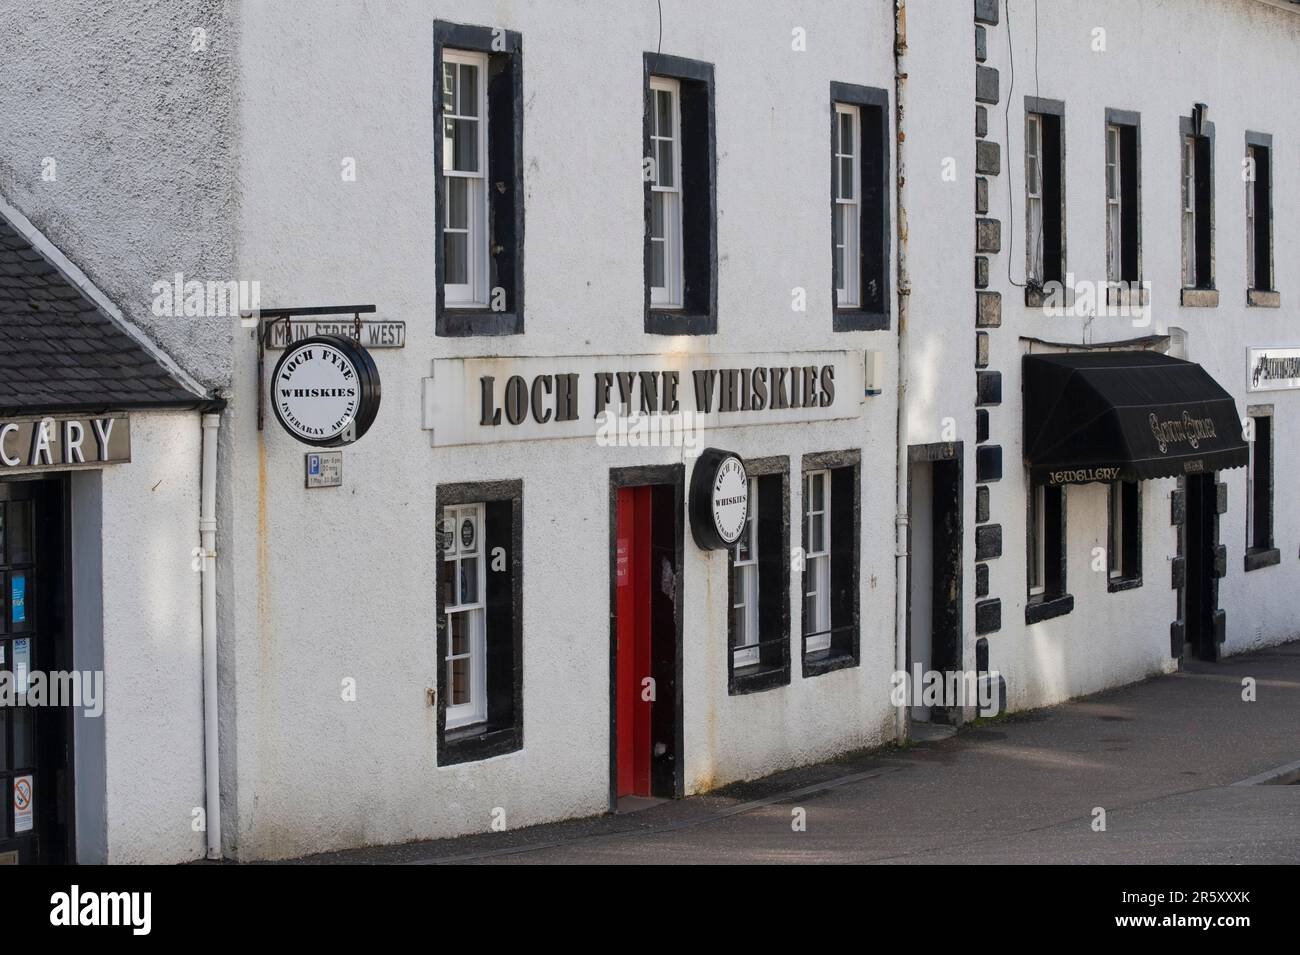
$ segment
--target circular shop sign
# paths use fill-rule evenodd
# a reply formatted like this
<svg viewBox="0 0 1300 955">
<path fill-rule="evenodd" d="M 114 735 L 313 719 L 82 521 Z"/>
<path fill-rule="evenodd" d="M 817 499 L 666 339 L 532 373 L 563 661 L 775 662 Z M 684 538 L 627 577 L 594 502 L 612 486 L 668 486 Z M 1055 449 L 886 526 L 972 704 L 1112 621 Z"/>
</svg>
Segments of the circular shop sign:
<svg viewBox="0 0 1300 955">
<path fill-rule="evenodd" d="M 378 371 L 369 353 L 354 341 L 342 336 L 326 335 L 303 339 L 287 348 L 276 364 L 271 379 L 271 396 L 274 412 L 282 427 L 297 440 L 313 446 L 332 447 L 350 443 L 362 437 L 372 424 L 378 409 L 381 393 Z"/>
<path fill-rule="evenodd" d="M 731 452 L 708 448 L 701 453 L 692 473 L 690 496 L 690 513 L 693 536 L 701 549 L 721 549 L 735 544 L 743 534 L 748 516 L 748 479 L 744 464 L 738 456 Z"/>
</svg>

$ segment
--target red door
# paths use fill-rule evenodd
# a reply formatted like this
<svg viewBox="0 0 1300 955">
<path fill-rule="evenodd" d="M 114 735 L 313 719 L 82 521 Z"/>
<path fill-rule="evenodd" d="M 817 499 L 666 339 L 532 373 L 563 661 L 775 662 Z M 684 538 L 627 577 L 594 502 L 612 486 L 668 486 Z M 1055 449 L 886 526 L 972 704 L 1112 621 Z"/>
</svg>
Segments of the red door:
<svg viewBox="0 0 1300 955">
<path fill-rule="evenodd" d="M 617 795 L 649 796 L 651 792 L 651 703 L 646 697 L 651 696 L 643 682 L 651 676 L 651 565 L 652 487 L 621 487 L 618 492 L 616 541 L 617 643 L 616 691 L 617 711 Z"/>
</svg>

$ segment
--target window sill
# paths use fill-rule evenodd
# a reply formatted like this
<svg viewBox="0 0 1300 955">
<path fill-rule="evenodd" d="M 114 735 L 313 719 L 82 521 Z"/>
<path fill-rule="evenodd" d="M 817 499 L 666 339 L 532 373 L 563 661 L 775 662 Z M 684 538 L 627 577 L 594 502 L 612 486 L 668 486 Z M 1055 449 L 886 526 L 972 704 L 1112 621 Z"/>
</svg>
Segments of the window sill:
<svg viewBox="0 0 1300 955">
<path fill-rule="evenodd" d="M 1245 553 L 1244 560 L 1244 572 L 1249 572 L 1263 568 L 1280 564 L 1281 558 L 1279 548 L 1252 548 Z"/>
<path fill-rule="evenodd" d="M 890 315 L 888 311 L 881 312 L 852 308 L 836 308 L 833 313 L 833 332 L 868 331 L 890 330 Z"/>
<path fill-rule="evenodd" d="M 522 746 L 521 734 L 517 726 L 489 728 L 485 723 L 446 731 L 438 755 L 438 766 L 445 766 L 482 760 L 519 750 Z"/>
<path fill-rule="evenodd" d="M 645 330 L 646 334 L 671 335 L 701 335 L 714 334 L 716 330 L 716 314 L 687 312 L 682 310 L 651 306 L 647 310 L 645 320 Z"/>
<path fill-rule="evenodd" d="M 846 668 L 858 666 L 858 659 L 851 654 L 840 653 L 832 656 L 834 651 L 828 649 L 805 655 L 803 662 L 802 673 L 804 678 L 816 676 Z"/>
<path fill-rule="evenodd" d="M 773 666 L 760 663 L 734 669 L 729 680 L 728 694 L 733 696 L 750 694 L 788 685 L 790 681 L 790 670 L 788 664 Z"/>
<path fill-rule="evenodd" d="M 1280 308 L 1280 292 L 1255 289 L 1247 289 L 1247 305 L 1253 307 L 1276 308 Z"/>
<path fill-rule="evenodd" d="M 1072 595 L 1065 594 L 1052 597 L 1045 597 L 1041 596 L 1030 598 L 1025 607 L 1025 624 L 1033 624 L 1068 614 L 1074 609 L 1074 599 Z"/>
<path fill-rule="evenodd" d="M 1149 303 L 1149 290 L 1138 280 L 1130 282 L 1126 281 L 1116 284 L 1108 285 L 1106 289 L 1106 305 L 1116 307 L 1146 307 Z"/>
<path fill-rule="evenodd" d="M 1180 293 L 1180 306 L 1185 307 L 1197 307 L 1214 308 L 1219 306 L 1219 290 L 1211 288 L 1183 288 Z"/>
<path fill-rule="evenodd" d="M 450 337 L 497 336 L 522 334 L 524 330 L 523 315 L 518 312 L 498 312 L 479 307 L 445 306 L 436 316 L 436 335 Z"/>
<path fill-rule="evenodd" d="M 1075 290 L 1053 280 L 1043 285 L 1027 284 L 1024 291 L 1025 306 L 1031 308 L 1045 308 L 1049 306 L 1053 308 L 1072 309 L 1075 303 Z"/>
<path fill-rule="evenodd" d="M 1112 593 L 1140 588 L 1143 583 L 1142 576 L 1136 576 L 1132 577 L 1118 577 L 1108 579 L 1108 592 Z"/>
</svg>

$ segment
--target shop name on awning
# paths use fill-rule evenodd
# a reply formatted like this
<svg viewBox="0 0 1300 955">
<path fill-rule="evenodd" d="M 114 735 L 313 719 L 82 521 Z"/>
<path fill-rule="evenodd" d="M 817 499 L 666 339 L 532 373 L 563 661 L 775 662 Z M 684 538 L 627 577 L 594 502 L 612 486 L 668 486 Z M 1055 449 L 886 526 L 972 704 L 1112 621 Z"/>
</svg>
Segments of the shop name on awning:
<svg viewBox="0 0 1300 955">
<path fill-rule="evenodd" d="M 1184 411 L 1180 419 L 1161 420 L 1155 413 L 1151 413 L 1148 420 L 1159 451 L 1163 454 L 1167 452 L 1169 446 L 1178 443 L 1188 443 L 1192 449 L 1198 449 L 1201 441 L 1218 437 L 1213 418 L 1193 418 L 1189 412 Z"/>
<path fill-rule="evenodd" d="M 128 416 L 124 415 L 40 417 L 0 420 L 0 465 L 7 469 L 87 467 L 130 461 L 130 429 Z"/>
</svg>

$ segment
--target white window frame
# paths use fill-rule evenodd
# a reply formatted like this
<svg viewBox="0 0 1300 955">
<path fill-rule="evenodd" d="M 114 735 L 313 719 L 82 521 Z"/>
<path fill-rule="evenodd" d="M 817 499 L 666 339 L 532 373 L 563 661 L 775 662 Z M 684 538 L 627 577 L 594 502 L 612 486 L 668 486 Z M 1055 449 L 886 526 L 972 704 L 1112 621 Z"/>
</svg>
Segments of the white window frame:
<svg viewBox="0 0 1300 955">
<path fill-rule="evenodd" d="M 1196 254 L 1195 137 L 1191 135 L 1183 136 L 1182 147 L 1181 200 L 1182 228 L 1182 248 L 1183 284 L 1185 288 L 1195 288 L 1197 284 Z"/>
<path fill-rule="evenodd" d="M 652 165 L 654 174 L 651 180 L 651 235 L 652 257 L 654 245 L 659 242 L 663 246 L 664 285 L 653 285 L 653 270 L 647 278 L 651 283 L 650 293 L 651 305 L 661 308 L 681 308 L 683 304 L 682 190 L 681 185 L 682 153 L 680 114 L 680 84 L 678 80 L 666 77 L 652 76 L 649 81 Z M 669 95 L 671 102 L 671 129 L 667 136 L 658 127 L 658 99 L 660 92 Z M 672 148 L 671 185 L 661 185 L 663 174 L 660 161 L 660 142 L 668 142 Z M 653 235 L 653 204 L 657 201 L 663 204 L 663 237 Z"/>
<path fill-rule="evenodd" d="M 1107 250 L 1107 277 L 1109 282 L 1116 284 L 1121 283 L 1123 274 L 1122 243 L 1123 220 L 1122 203 L 1121 129 L 1117 124 L 1108 124 L 1106 128 L 1106 228 Z"/>
<path fill-rule="evenodd" d="M 1045 514 L 1045 503 L 1046 487 L 1040 483 L 1033 483 L 1030 489 L 1032 500 L 1028 516 L 1028 593 L 1030 597 L 1041 596 L 1046 593 Z"/>
<path fill-rule="evenodd" d="M 833 151 L 834 229 L 838 229 L 837 241 L 833 243 L 835 259 L 833 270 L 838 263 L 838 279 L 835 284 L 837 308 L 858 307 L 861 303 L 861 141 L 861 109 L 856 105 L 836 103 Z M 847 159 L 850 165 L 849 196 L 845 196 L 843 163 Z M 849 120 L 850 130 L 847 145 L 842 130 L 842 124 L 845 117 Z"/>
<path fill-rule="evenodd" d="M 443 204 L 439 242 L 443 242 L 446 232 L 466 234 L 467 282 L 461 283 L 443 282 L 444 304 L 449 307 L 487 307 L 489 300 L 489 194 L 487 186 L 488 140 L 488 101 L 487 96 L 488 56 L 480 52 L 443 49 L 444 74 L 442 78 L 444 97 L 441 118 L 442 128 L 437 131 L 443 138 Z M 454 120 L 467 120 L 477 123 L 476 149 L 478 170 L 474 171 L 456 170 L 451 138 L 447 134 L 447 123 Z M 463 65 L 478 69 L 476 116 L 462 113 L 460 69 Z M 448 224 L 453 179 L 466 182 L 467 219 L 465 228 L 451 228 Z M 456 68 L 455 95 L 458 101 L 449 110 L 446 105 L 446 68 L 450 65 Z"/>
<path fill-rule="evenodd" d="M 738 669 L 760 663 L 759 563 L 758 510 L 758 478 L 749 478 L 748 483 L 748 509 L 745 533 L 733 547 L 733 609 L 742 630 L 733 649 L 733 668 Z M 748 538 L 748 556 L 742 558 L 742 543 Z"/>
<path fill-rule="evenodd" d="M 806 472 L 804 476 L 803 498 L 804 520 L 807 536 L 805 543 L 805 588 L 803 605 L 805 617 L 803 621 L 804 645 L 805 654 L 828 650 L 831 645 L 830 571 L 831 557 L 831 470 L 819 469 Z M 820 479 L 823 484 L 822 510 L 814 510 L 812 488 L 815 479 Z M 822 527 L 822 547 L 816 550 L 812 547 L 814 522 L 820 522 Z M 808 600 L 813 597 L 813 611 L 808 613 Z"/>
<path fill-rule="evenodd" d="M 1027 117 L 1026 136 L 1027 174 L 1026 181 L 1027 204 L 1026 209 L 1029 259 L 1027 267 L 1027 282 L 1040 287 L 1043 283 L 1044 267 L 1043 192 L 1043 171 L 1042 162 L 1043 126 L 1042 115 L 1030 112 Z"/>
<path fill-rule="evenodd" d="M 442 662 L 446 670 L 445 691 L 448 697 L 445 712 L 445 728 L 453 729 L 484 722 L 487 718 L 486 671 L 486 550 L 484 546 L 485 506 L 479 503 L 446 507 L 443 514 L 442 543 L 442 560 L 455 564 L 451 569 L 452 592 L 444 607 L 446 622 L 446 653 Z M 470 700 L 462 704 L 454 704 L 452 661 L 464 658 L 470 661 Z M 463 601 L 461 565 L 466 558 L 476 558 L 476 601 Z M 464 615 L 470 628 L 469 648 L 465 653 L 454 654 L 453 619 L 456 615 Z M 473 543 L 466 548 L 461 539 L 461 524 L 467 519 L 473 521 L 475 531 Z"/>
</svg>

